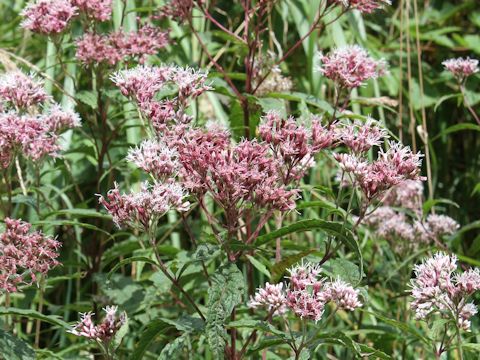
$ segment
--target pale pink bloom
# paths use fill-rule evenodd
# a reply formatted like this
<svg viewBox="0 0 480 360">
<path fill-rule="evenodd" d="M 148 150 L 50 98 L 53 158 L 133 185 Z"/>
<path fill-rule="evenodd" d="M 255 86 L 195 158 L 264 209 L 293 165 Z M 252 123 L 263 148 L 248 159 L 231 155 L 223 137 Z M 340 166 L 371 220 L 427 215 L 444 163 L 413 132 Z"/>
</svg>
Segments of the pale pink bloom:
<svg viewBox="0 0 480 360">
<path fill-rule="evenodd" d="M 471 294 L 476 291 L 480 290 L 480 271 L 477 267 L 476 269 L 471 269 L 460 274 L 456 276 L 455 281 L 459 290 L 468 294 Z"/>
<path fill-rule="evenodd" d="M 120 90 L 124 96 L 131 97 L 139 103 L 144 103 L 152 101 L 154 98 L 156 93 L 162 89 L 166 82 L 171 80 L 173 76 L 174 68 L 168 66 L 154 67 L 141 65 L 130 69 L 118 71 L 111 76 L 111 79 Z"/>
<path fill-rule="evenodd" d="M 327 301 L 332 301 L 341 309 L 352 311 L 356 308 L 362 306 L 362 304 L 359 300 L 359 291 L 355 289 L 349 284 L 341 280 L 337 280 L 325 284 L 323 297 Z"/>
<path fill-rule="evenodd" d="M 320 269 L 317 265 L 302 263 L 288 270 L 290 274 L 290 285 L 286 292 L 286 306 L 299 317 L 319 321 L 323 315 L 325 306 L 328 302 L 332 301 L 341 309 L 352 311 L 356 308 L 362 306 L 358 298 L 358 291 L 345 282 L 338 280 L 331 282 L 326 282 L 325 278 L 320 277 Z"/>
<path fill-rule="evenodd" d="M 127 194 L 121 194 L 117 185 L 107 193 L 107 199 L 100 195 L 99 201 L 113 217 L 113 220 L 119 228 L 127 227 L 138 228 L 147 231 L 154 229 L 158 220 L 170 210 L 187 211 L 190 204 L 185 199 L 186 195 L 183 189 L 179 184 L 173 183 L 169 183 L 163 184 L 155 183 L 151 185 L 145 182 L 139 192 L 134 192 Z"/>
<path fill-rule="evenodd" d="M 135 164 L 144 171 L 153 175 L 158 180 L 166 180 L 177 172 L 179 168 L 178 158 L 178 154 L 176 150 L 169 147 L 164 143 L 156 140 L 145 140 L 140 145 L 140 146 L 129 150 L 127 160 Z"/>
<path fill-rule="evenodd" d="M 14 292 L 17 291 L 17 286 L 21 284 L 31 284 L 36 281 L 38 274 L 46 275 L 48 271 L 60 263 L 56 260 L 59 255 L 59 249 L 61 245 L 58 241 L 37 231 L 31 232 L 31 224 L 18 220 L 7 218 L 5 220 L 5 231 L 0 234 L 0 291 Z"/>
<path fill-rule="evenodd" d="M 349 8 L 358 10 L 363 13 L 371 13 L 377 9 L 382 8 L 386 5 L 391 5 L 391 0 L 335 0 L 335 2 L 340 4 L 344 6 L 345 8 Z"/>
<path fill-rule="evenodd" d="M 436 237 L 440 237 L 446 235 L 451 235 L 455 233 L 458 229 L 460 227 L 458 223 L 450 217 L 445 215 L 429 214 L 426 220 L 426 227 L 432 235 Z"/>
<path fill-rule="evenodd" d="M 332 146 L 335 139 L 333 131 L 322 126 L 317 118 L 313 119 L 311 129 L 300 123 L 300 121 L 292 117 L 286 119 L 282 118 L 278 112 L 274 111 L 269 111 L 261 120 L 258 130 L 260 138 L 269 144 L 274 152 L 276 157 L 281 159 L 286 167 L 284 171 L 285 175 L 285 182 L 289 182 L 288 174 L 296 173 L 302 178 L 311 158 L 321 150 Z"/>
<path fill-rule="evenodd" d="M 48 129 L 52 132 L 57 133 L 63 130 L 69 129 L 81 126 L 81 121 L 79 115 L 75 112 L 71 110 L 64 110 L 59 104 L 54 104 L 49 107 L 47 112 L 42 115 L 42 119 L 47 125 Z"/>
<path fill-rule="evenodd" d="M 160 29 L 145 25 L 137 31 L 127 33 L 122 30 L 105 35 L 92 32 L 85 33 L 81 38 L 76 40 L 77 49 L 76 56 L 83 64 L 90 65 L 103 62 L 107 64 L 112 65 L 130 58 L 136 58 L 141 64 L 145 61 L 148 55 L 154 55 L 168 44 L 168 33 L 161 31 Z"/>
<path fill-rule="evenodd" d="M 424 188 L 422 182 L 418 180 L 405 180 L 400 183 L 392 188 L 386 195 L 383 199 L 383 203 L 386 205 L 400 207 L 407 209 L 411 209 L 417 213 L 421 212 L 421 210 L 423 199 L 423 194 Z"/>
<path fill-rule="evenodd" d="M 113 65 L 123 60 L 123 57 L 120 51 L 111 43 L 110 39 L 107 35 L 103 35 L 91 32 L 87 32 L 75 41 L 77 49 L 76 50 L 76 56 L 78 60 L 87 65 L 93 64 L 104 63 L 111 65 Z"/>
<path fill-rule="evenodd" d="M 441 253 L 437 253 L 433 257 L 426 260 L 421 264 L 415 266 L 415 270 L 416 278 L 411 280 L 413 301 L 410 306 L 416 313 L 416 319 L 425 319 L 431 315 L 438 313 L 444 317 L 449 318 L 457 322 L 459 328 L 468 331 L 470 328 L 470 318 L 477 313 L 477 307 L 472 303 L 467 303 L 469 297 L 476 291 L 480 289 L 480 276 L 478 269 L 465 271 L 463 274 L 455 274 L 455 270 L 457 269 L 456 256 L 451 256 Z"/>
<path fill-rule="evenodd" d="M 369 56 L 367 51 L 357 45 L 338 48 L 328 55 L 320 54 L 321 65 L 318 69 L 323 75 L 337 83 L 340 87 L 347 88 L 355 88 L 363 85 L 365 81 L 379 77 L 386 73 L 386 64 L 384 60 L 375 60 Z"/>
<path fill-rule="evenodd" d="M 6 167 L 10 163 L 13 152 L 20 151 L 24 157 L 37 161 L 47 156 L 56 157 L 60 148 L 57 142 L 58 136 L 50 131 L 48 124 L 44 122 L 41 116 L 33 116 L 27 115 L 19 116 L 14 113 L 0 113 L 0 148 L 7 153 L 3 156 L 3 166 Z"/>
<path fill-rule="evenodd" d="M 87 15 L 89 18 L 100 21 L 105 21 L 110 19 L 112 14 L 112 0 L 72 0 L 72 4 L 78 7 L 79 10 Z"/>
<path fill-rule="evenodd" d="M 370 118 L 366 122 L 362 122 L 356 119 L 353 123 L 340 127 L 337 127 L 337 138 L 354 153 L 364 153 L 374 146 L 379 146 L 388 135 L 387 131 L 383 128 L 379 126 L 378 122 Z"/>
<path fill-rule="evenodd" d="M 77 13 L 78 8 L 72 4 L 70 0 L 37 0 L 29 3 L 20 14 L 24 18 L 21 24 L 22 27 L 31 31 L 44 34 L 54 34 L 61 33 L 69 24 L 69 22 Z"/>
<path fill-rule="evenodd" d="M 46 94 L 43 81 L 38 79 L 33 75 L 27 75 L 19 71 L 11 71 L 0 75 L 0 102 L 3 102 L 5 106 L 12 106 L 16 109 L 24 109 L 34 105 L 38 105 L 47 101 L 51 98 Z"/>
<path fill-rule="evenodd" d="M 285 294 L 283 290 L 283 283 L 276 284 L 271 284 L 267 282 L 264 288 L 258 288 L 254 296 L 250 298 L 248 305 L 251 308 L 266 307 L 270 311 L 274 310 L 273 315 L 281 315 L 287 311 Z"/>
<path fill-rule="evenodd" d="M 478 72 L 479 70 L 479 61 L 475 59 L 465 58 L 467 59 L 459 58 L 454 59 L 450 59 L 446 60 L 442 63 L 446 70 L 450 71 L 453 75 L 461 81 L 465 80 L 468 77 Z"/>
<path fill-rule="evenodd" d="M 93 313 L 91 312 L 81 314 L 81 319 L 69 332 L 77 336 L 85 337 L 89 339 L 102 342 L 106 344 L 110 342 L 126 320 L 125 313 L 122 313 L 117 316 L 118 306 L 108 306 L 103 309 L 106 314 L 102 322 L 97 325 L 95 325 L 92 319 Z"/>
<path fill-rule="evenodd" d="M 194 0 L 169 0 L 164 6 L 160 8 L 160 12 L 161 16 L 170 17 L 180 22 L 184 22 L 191 18 L 192 10 L 194 6 Z"/>
<path fill-rule="evenodd" d="M 468 303 L 463 306 L 459 312 L 458 317 L 457 323 L 460 328 L 466 331 L 470 331 L 471 323 L 470 318 L 478 313 L 478 309 L 476 305 L 473 303 Z"/>
<path fill-rule="evenodd" d="M 346 172 L 357 174 L 363 174 L 367 171 L 368 167 L 368 163 L 362 159 L 355 155 L 340 153 L 334 153 L 333 156 L 338 162 L 341 169 Z"/>
</svg>

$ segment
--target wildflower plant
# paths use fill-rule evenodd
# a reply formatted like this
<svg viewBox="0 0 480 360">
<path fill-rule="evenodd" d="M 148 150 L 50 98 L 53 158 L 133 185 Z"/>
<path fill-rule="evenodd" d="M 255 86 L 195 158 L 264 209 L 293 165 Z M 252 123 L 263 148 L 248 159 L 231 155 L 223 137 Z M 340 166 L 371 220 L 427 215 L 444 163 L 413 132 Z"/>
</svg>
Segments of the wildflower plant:
<svg viewBox="0 0 480 360">
<path fill-rule="evenodd" d="M 471 58 L 450 59 L 441 64 L 450 75 L 432 79 L 448 46 L 462 52 L 471 38 L 462 39 L 455 25 L 421 34 L 429 25 L 428 11 L 440 4 L 378 0 L 242 0 L 237 2 L 194 0 L 31 0 L 0 8 L 12 22 L 0 25 L 9 41 L 0 40 L 0 324 L 0 357 L 57 358 L 158 359 L 383 358 L 449 357 L 457 351 L 459 359 L 477 346 L 474 335 L 477 328 L 475 297 L 480 281 L 478 269 L 467 269 L 478 249 L 477 225 L 471 211 L 475 189 L 464 199 L 454 193 L 463 184 L 472 184 L 474 177 L 456 170 L 440 176 L 450 151 L 458 155 L 464 147 L 443 146 L 461 132 L 479 130 L 455 109 L 448 117 L 435 113 L 454 96 L 435 97 L 434 85 L 444 91 L 456 80 L 472 118 L 476 99 L 465 86 L 475 86 L 479 62 Z M 435 28 L 454 18 L 452 11 L 434 12 Z M 475 164 L 473 149 L 454 168 Z M 443 118 L 455 119 L 455 126 L 445 129 Z M 436 254 L 414 266 L 426 254 Z M 465 144 L 475 142 L 465 134 Z"/>
</svg>

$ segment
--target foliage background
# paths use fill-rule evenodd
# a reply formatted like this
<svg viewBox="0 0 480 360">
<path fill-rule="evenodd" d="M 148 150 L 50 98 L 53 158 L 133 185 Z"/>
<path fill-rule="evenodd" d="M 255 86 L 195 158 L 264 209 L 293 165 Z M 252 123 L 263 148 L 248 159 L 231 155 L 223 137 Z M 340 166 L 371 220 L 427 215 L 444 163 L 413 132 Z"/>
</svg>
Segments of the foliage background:
<svg viewBox="0 0 480 360">
<path fill-rule="evenodd" d="M 400 0 L 385 9 L 365 18 L 353 12 L 307 39 L 281 67 L 294 83 L 293 93 L 287 97 L 279 94 L 254 99 L 259 112 L 274 108 L 297 116 L 309 111 L 321 113 L 328 109 L 333 97 L 331 85 L 315 71 L 317 52 L 348 44 L 361 44 L 376 57 L 384 57 L 390 65 L 390 74 L 360 89 L 353 101 L 352 111 L 379 119 L 399 138 L 423 152 L 428 148 L 431 165 L 431 188 L 426 187 L 428 200 L 425 206 L 450 215 L 463 227 L 446 245 L 468 264 L 480 266 L 480 223 L 479 219 L 480 183 L 479 172 L 480 128 L 462 104 L 454 78 L 444 71 L 441 62 L 447 58 L 463 56 L 480 57 L 480 11 L 476 0 L 458 1 Z M 146 255 L 132 235 L 115 229 L 110 219 L 98 207 L 95 194 L 107 192 L 114 180 L 125 183 L 125 188 L 138 186 L 142 176 L 123 160 L 127 150 L 143 138 L 137 114 L 107 80 L 102 95 L 112 100 L 103 134 L 86 127 L 69 133 L 64 138 L 65 157 L 43 166 L 41 187 L 30 186 L 26 197 L 19 191 L 15 196 L 15 217 L 27 219 L 48 233 L 56 234 L 63 244 L 61 260 L 64 265 L 51 273 L 45 284 L 45 296 L 33 288 L 11 298 L 16 307 L 33 311 L 17 325 L 17 335 L 40 348 L 36 355 L 48 358 L 80 358 L 93 346 L 65 333 L 63 324 L 77 319 L 77 313 L 99 308 L 110 302 L 118 303 L 130 316 L 130 329 L 122 345 L 122 357 L 130 359 L 140 355 L 132 352 L 145 342 L 146 358 L 154 358 L 168 342 L 183 333 L 195 332 L 195 324 L 183 322 L 168 282 L 144 263 L 121 263 L 117 260 Z M 74 61 L 74 47 L 69 43 L 64 44 L 64 51 L 59 53 L 52 42 L 21 30 L 19 13 L 25 4 L 23 0 L 0 0 L 0 63 L 4 69 L 21 68 L 38 72 L 46 77 L 49 91 L 66 106 L 75 107 L 86 123 L 99 111 L 91 85 L 91 74 Z M 405 299 L 400 280 L 409 279 L 411 266 L 422 254 L 413 254 L 409 259 L 396 259 L 386 245 L 373 242 L 366 231 L 361 245 L 367 268 L 363 285 L 368 286 L 370 296 L 368 308 L 400 321 L 398 310 Z M 359 331 L 352 327 L 349 334 L 397 357 L 415 358 L 415 343 L 405 354 L 404 335 L 415 340 L 415 322 L 406 322 L 404 327 L 364 313 L 366 327 Z M 270 27 L 279 45 L 292 43 L 305 33 L 320 0 L 283 0 L 275 7 Z M 199 123 L 215 118 L 228 125 L 239 139 L 241 133 L 241 107 L 229 98 L 226 84 L 211 67 L 211 78 L 215 89 L 195 105 Z M 172 42 L 168 49 L 152 59 L 152 63 L 173 63 L 208 69 L 209 62 L 196 38 L 184 28 L 175 23 L 169 23 Z M 243 66 L 239 58 L 246 49 L 212 28 L 199 16 L 193 22 L 208 47 L 214 53 L 222 52 L 221 63 L 241 83 Z M 162 253 L 182 266 L 188 259 L 191 246 L 181 220 L 173 213 L 163 225 Z M 304 202 L 327 199 L 335 171 L 330 161 L 320 161 L 305 182 Z M 323 235 L 319 232 L 293 234 L 282 239 L 287 257 L 310 248 L 322 249 Z M 135 29 L 135 16 L 146 16 L 161 2 L 152 0 L 126 0 L 127 12 L 124 28 Z M 296 214 L 290 214 L 289 222 L 305 219 L 325 218 L 329 209 L 306 206 Z M 95 151 L 95 136 L 102 137 L 115 129 L 119 134 L 108 147 L 108 159 Z M 208 241 L 208 230 L 197 210 L 193 208 L 190 225 L 201 241 Z M 477 109 L 480 101 L 479 75 L 468 80 L 467 94 L 470 104 Z M 207 285 L 195 277 L 199 266 L 194 264 L 190 269 L 192 279 L 187 288 L 197 293 L 197 298 L 206 297 Z M 241 13 L 239 5 L 229 0 L 216 1 L 217 8 L 228 11 L 233 23 Z M 34 310 L 42 311 L 49 316 L 42 319 L 41 336 L 34 340 Z M 123 1 L 114 0 L 114 22 L 118 27 Z M 273 249 L 267 249 L 260 262 L 270 264 Z M 32 209 L 38 195 L 42 198 L 40 216 Z M 258 270 L 255 280 L 257 285 L 263 284 L 266 276 Z M 184 352 L 192 358 L 209 356 L 204 344 L 201 355 Z M 349 358 L 345 350 L 336 349 L 337 358 Z M 64 77 L 65 69 L 76 79 L 77 87 L 73 86 L 72 77 Z M 15 341 L 4 334 L 1 342 Z M 187 352 L 191 340 L 185 337 Z M 476 318 L 473 328 L 480 326 Z M 400 271 L 405 279 L 396 276 Z"/>
</svg>

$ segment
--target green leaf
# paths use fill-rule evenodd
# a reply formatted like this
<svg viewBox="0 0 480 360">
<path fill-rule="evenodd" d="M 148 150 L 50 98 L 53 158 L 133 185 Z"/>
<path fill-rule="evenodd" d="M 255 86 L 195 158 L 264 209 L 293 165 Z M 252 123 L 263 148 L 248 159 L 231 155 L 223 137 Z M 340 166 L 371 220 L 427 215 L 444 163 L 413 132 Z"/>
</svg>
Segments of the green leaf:
<svg viewBox="0 0 480 360">
<path fill-rule="evenodd" d="M 480 131 L 480 126 L 475 124 L 469 123 L 463 123 L 461 124 L 457 124 L 449 127 L 445 129 L 431 139 L 432 142 L 442 137 L 455 132 L 472 130 L 473 131 Z"/>
<path fill-rule="evenodd" d="M 328 274 L 330 276 L 335 279 L 339 278 L 349 283 L 353 284 L 357 282 L 362 278 L 362 274 L 359 273 L 359 267 L 355 264 L 345 259 L 340 258 L 338 259 L 333 259 L 329 260 L 327 264 L 323 268 Z"/>
<path fill-rule="evenodd" d="M 254 257 L 250 255 L 246 255 L 246 256 L 250 262 L 256 269 L 264 274 L 269 278 L 271 278 L 271 275 L 269 271 L 266 266 L 259 261 L 254 258 Z"/>
<path fill-rule="evenodd" d="M 173 325 L 177 330 L 185 332 L 203 332 L 205 325 L 204 321 L 200 318 L 185 314 L 183 314 L 177 319 L 170 319 L 164 318 L 160 319 L 167 323 Z"/>
<path fill-rule="evenodd" d="M 126 313 L 124 311 L 123 315 L 125 319 L 125 321 L 115 335 L 113 341 L 113 345 L 114 349 L 117 349 L 120 345 L 124 337 L 128 332 L 129 328 L 129 320 Z"/>
<path fill-rule="evenodd" d="M 125 265 L 130 264 L 134 262 L 143 262 L 148 263 L 154 266 L 158 266 L 158 264 L 150 258 L 142 256 L 135 256 L 123 260 L 117 263 L 109 272 L 106 279 L 110 279 L 112 275 L 116 272 L 117 269 Z"/>
<path fill-rule="evenodd" d="M 131 356 L 131 360 L 139 360 L 144 359 L 144 355 L 148 348 L 154 341 L 158 336 L 166 332 L 171 329 L 171 326 L 163 321 L 159 320 L 154 320 L 148 324 L 146 330 L 140 335 L 140 340 L 137 344 L 133 353 Z"/>
<path fill-rule="evenodd" d="M 304 219 L 306 220 L 301 220 L 292 224 L 258 237 L 255 244 L 257 246 L 263 245 L 277 238 L 294 233 L 298 233 L 316 229 L 321 230 L 337 238 L 341 241 L 354 252 L 359 262 L 360 269 L 359 274 L 363 274 L 363 258 L 358 244 L 350 230 L 346 229 L 343 223 L 318 219 Z M 361 277 L 357 280 L 360 281 Z"/>
<path fill-rule="evenodd" d="M 98 93 L 93 91 L 81 91 L 77 93 L 76 98 L 81 102 L 87 105 L 93 109 L 97 109 L 98 105 L 97 101 L 98 95 Z"/>
<path fill-rule="evenodd" d="M 188 341 L 189 333 L 185 333 L 175 339 L 171 342 L 166 345 L 162 350 L 157 360 L 166 360 L 177 359 L 181 358 L 182 353 L 184 348 Z"/>
<path fill-rule="evenodd" d="M 298 92 L 293 92 L 288 94 L 286 93 L 269 93 L 267 97 L 274 98 L 278 98 L 297 102 L 301 102 L 303 101 L 309 105 L 313 106 L 320 109 L 329 114 L 333 114 L 333 109 L 331 105 L 327 102 L 310 95 Z"/>
<path fill-rule="evenodd" d="M 279 262 L 274 265 L 271 270 L 273 283 L 277 283 L 282 277 L 288 268 L 299 262 L 300 260 L 316 251 L 315 249 L 309 249 L 311 250 L 304 251 L 284 258 Z"/>
<path fill-rule="evenodd" d="M 14 315 L 22 317 L 26 317 L 31 319 L 35 319 L 65 328 L 67 329 L 71 326 L 57 316 L 51 315 L 45 315 L 37 311 L 28 309 L 10 308 L 0 307 L 0 316 L 5 315 Z"/>
<path fill-rule="evenodd" d="M 29 344 L 9 333 L 0 329 L 0 347 L 1 353 L 0 358 L 8 360 L 31 360 L 36 359 L 35 351 L 31 348 Z"/>
<path fill-rule="evenodd" d="M 219 268 L 211 277 L 212 285 L 208 292 L 208 301 L 207 305 L 208 309 L 206 321 L 206 336 L 211 349 L 213 358 L 218 359 L 223 359 L 225 346 L 228 340 L 225 325 L 226 319 L 229 317 L 235 306 L 241 302 L 246 289 L 243 275 L 234 263 L 230 263 Z"/>
</svg>

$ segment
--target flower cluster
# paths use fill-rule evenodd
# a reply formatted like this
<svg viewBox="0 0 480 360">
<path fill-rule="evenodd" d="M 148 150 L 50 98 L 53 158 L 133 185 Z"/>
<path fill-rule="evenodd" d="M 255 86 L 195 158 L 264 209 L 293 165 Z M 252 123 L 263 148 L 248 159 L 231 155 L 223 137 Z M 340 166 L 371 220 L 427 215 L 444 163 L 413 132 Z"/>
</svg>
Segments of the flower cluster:
<svg viewBox="0 0 480 360">
<path fill-rule="evenodd" d="M 191 101 L 199 96 L 206 91 L 211 89 L 206 82 L 208 74 L 188 67 L 166 66 L 155 67 L 139 66 L 132 69 L 119 71 L 112 76 L 112 80 L 120 89 L 123 94 L 134 100 L 141 111 L 150 121 L 155 130 L 160 133 L 164 132 L 170 123 L 179 124 L 185 124 L 190 122 L 192 118 L 185 112 Z M 156 99 L 157 95 L 162 89 L 172 88 L 177 90 L 177 94 L 174 98 L 166 97 L 162 99 Z"/>
<path fill-rule="evenodd" d="M 372 227 L 377 237 L 385 239 L 390 242 L 395 250 L 401 254 L 416 248 L 421 244 L 429 244 L 433 242 L 440 243 L 441 238 L 446 235 L 451 235 L 458 229 L 459 225 L 452 219 L 445 215 L 430 214 L 426 219 L 422 219 L 423 189 L 423 184 L 419 181 L 407 180 L 392 188 L 383 199 L 383 206 L 380 206 L 365 218 L 365 222 L 368 226 Z"/>
<path fill-rule="evenodd" d="M 16 292 L 18 284 L 31 284 L 36 281 L 38 274 L 46 275 L 49 270 L 60 263 L 55 259 L 59 256 L 60 243 L 54 239 L 45 235 L 40 232 L 31 232 L 31 224 L 18 220 L 7 218 L 5 220 L 5 231 L 0 234 L 0 290 L 10 292 Z"/>
<path fill-rule="evenodd" d="M 32 106 L 41 104 L 49 99 L 49 97 L 45 91 L 43 82 L 32 74 L 28 76 L 20 71 L 11 71 L 0 75 L 0 101 L 3 109 L 24 110 Z"/>
<path fill-rule="evenodd" d="M 134 163 L 137 167 L 150 174 L 157 180 L 161 180 L 166 181 L 177 173 L 179 167 L 178 158 L 178 154 L 176 150 L 169 147 L 163 142 L 155 140 L 145 140 L 137 147 L 130 150 L 126 160 Z"/>
<path fill-rule="evenodd" d="M 369 79 L 376 78 L 386 73 L 386 62 L 383 60 L 375 60 L 369 56 L 367 51 L 357 45 L 338 48 L 328 55 L 319 54 L 321 63 L 319 70 L 323 75 L 332 80 L 342 88 L 355 88 L 362 85 Z"/>
<path fill-rule="evenodd" d="M 101 21 L 106 21 L 110 19 L 112 14 L 112 0 L 72 0 L 72 4 L 78 7 L 79 10 L 84 13 L 90 18 L 94 20 Z"/>
<path fill-rule="evenodd" d="M 314 118 L 310 128 L 308 128 L 292 117 L 284 119 L 276 111 L 269 111 L 261 120 L 258 130 L 259 135 L 262 140 L 269 144 L 273 152 L 274 156 L 282 167 L 280 170 L 285 185 L 293 180 L 298 180 L 303 177 L 306 171 L 315 164 L 313 160 L 314 156 L 320 151 L 330 147 L 334 144 L 335 138 L 335 134 L 334 127 L 326 127 L 322 126 L 319 119 Z"/>
<path fill-rule="evenodd" d="M 22 27 L 36 33 L 47 34 L 57 34 L 62 32 L 69 25 L 69 21 L 78 14 L 78 8 L 69 0 L 38 0 L 30 3 L 24 9 L 21 14 L 24 19 L 21 24 Z"/>
<path fill-rule="evenodd" d="M 374 199 L 379 197 L 392 187 L 401 183 L 406 180 L 420 180 L 423 178 L 419 176 L 422 155 L 413 153 L 408 146 L 404 146 L 399 143 L 389 142 L 387 151 L 380 149 L 376 160 L 370 163 L 365 157 L 355 154 L 350 154 L 336 153 L 334 156 L 339 163 L 341 169 L 352 176 L 354 185 L 359 185 L 369 204 Z M 357 147 L 358 145 L 348 140 L 351 146 Z"/>
<path fill-rule="evenodd" d="M 77 114 L 72 111 L 65 111 L 57 104 L 53 103 L 44 90 L 42 82 L 37 80 L 33 75 L 29 76 L 17 71 L 0 75 L 0 104 L 2 104 L 0 111 L 0 166 L 5 168 L 10 165 L 14 156 L 19 153 L 32 160 L 36 161 L 48 156 L 56 157 L 60 148 L 58 142 L 59 133 L 66 129 L 80 126 L 80 120 Z M 39 108 L 41 104 L 43 109 Z"/>
<path fill-rule="evenodd" d="M 439 314 L 444 317 L 452 320 L 456 322 L 458 327 L 464 330 L 469 331 L 471 323 L 469 319 L 478 312 L 474 303 L 468 302 L 471 295 L 480 289 L 480 272 L 476 269 L 471 269 L 460 274 L 456 273 L 457 265 L 457 259 L 455 255 L 451 256 L 441 253 L 437 253 L 432 257 L 427 259 L 421 264 L 415 266 L 415 278 L 411 280 L 413 302 L 411 304 L 411 309 L 415 311 L 417 319 L 427 319 L 435 314 Z"/>
<path fill-rule="evenodd" d="M 170 210 L 187 211 L 190 204 L 185 199 L 185 193 L 182 187 L 178 184 L 173 182 L 164 184 L 156 183 L 151 185 L 147 182 L 143 183 L 139 192 L 134 192 L 127 194 L 121 194 L 117 184 L 107 194 L 106 199 L 102 196 L 99 197 L 99 203 L 103 205 L 112 216 L 114 221 L 119 228 L 126 227 L 139 228 L 147 232 L 154 230 L 159 218 L 166 214 Z"/>
<path fill-rule="evenodd" d="M 280 163 L 271 155 L 269 146 L 254 140 L 245 140 L 236 145 L 232 144 L 228 133 L 221 130 L 205 131 L 198 129 L 187 132 L 185 142 L 178 147 L 180 161 L 182 165 L 181 175 L 185 182 L 185 186 L 199 197 L 208 192 L 219 205 L 225 210 L 226 222 L 234 226 L 241 217 L 242 211 L 251 206 L 274 209 L 282 211 L 292 210 L 295 206 L 296 191 L 287 189 L 278 170 Z"/>
<path fill-rule="evenodd" d="M 267 283 L 265 287 L 258 289 L 256 295 L 250 299 L 249 307 L 253 308 L 262 307 L 266 307 L 276 315 L 283 314 L 288 309 L 298 316 L 302 318 L 318 321 L 322 318 L 326 304 L 333 301 L 339 309 L 351 311 L 358 307 L 363 306 L 359 300 L 359 292 L 347 283 L 341 280 L 329 281 L 319 276 L 321 269 L 317 266 L 310 264 L 302 264 L 289 269 L 290 277 L 290 283 L 287 289 L 283 292 L 283 284 L 273 285 Z"/>
<path fill-rule="evenodd" d="M 346 8 L 358 10 L 363 13 L 371 13 L 377 9 L 381 8 L 386 5 L 391 5 L 391 0 L 336 0 L 334 1 L 342 5 Z"/>
<path fill-rule="evenodd" d="M 83 63 L 88 65 L 100 63 L 104 63 L 112 65 L 130 58 L 138 58 L 139 62 L 143 63 L 146 59 L 148 55 L 154 55 L 168 44 L 168 33 L 151 26 L 145 25 L 137 31 L 129 32 L 125 32 L 122 30 L 106 35 L 89 32 L 85 33 L 81 38 L 76 41 L 77 48 L 76 57 Z"/>
<path fill-rule="evenodd" d="M 364 122 L 357 120 L 340 128 L 337 128 L 337 134 L 338 140 L 342 143 L 355 154 L 361 154 L 366 152 L 374 146 L 380 146 L 385 138 L 388 138 L 388 134 L 386 130 L 378 124 L 378 122 L 370 118 L 368 118 L 366 122 Z"/>
<path fill-rule="evenodd" d="M 449 71 L 461 82 L 462 82 L 468 77 L 478 72 L 479 70 L 479 61 L 475 59 L 465 58 L 467 59 L 459 58 L 454 59 L 449 59 L 443 62 L 445 69 Z"/>
<path fill-rule="evenodd" d="M 81 320 L 69 332 L 77 336 L 85 337 L 92 340 L 99 341 L 107 345 L 126 321 L 125 313 L 122 313 L 117 317 L 118 306 L 108 306 L 102 310 L 106 313 L 105 317 L 101 323 L 97 325 L 94 324 L 92 317 L 94 315 L 92 312 L 81 314 Z"/>
<path fill-rule="evenodd" d="M 165 17 L 169 17 L 174 19 L 180 22 L 184 22 L 189 20 L 191 18 L 191 14 L 194 6 L 194 0 L 169 0 L 164 6 L 160 8 L 160 12 L 161 16 Z M 201 1 L 198 2 L 201 3 Z"/>
</svg>

